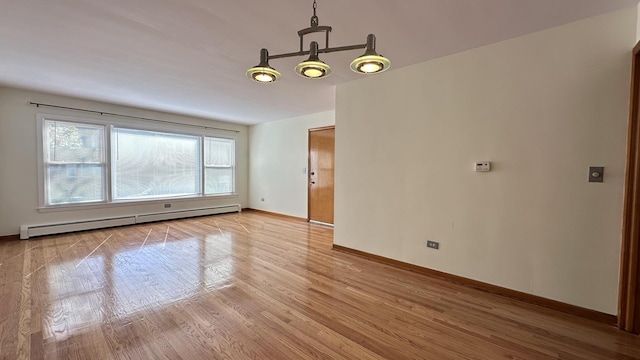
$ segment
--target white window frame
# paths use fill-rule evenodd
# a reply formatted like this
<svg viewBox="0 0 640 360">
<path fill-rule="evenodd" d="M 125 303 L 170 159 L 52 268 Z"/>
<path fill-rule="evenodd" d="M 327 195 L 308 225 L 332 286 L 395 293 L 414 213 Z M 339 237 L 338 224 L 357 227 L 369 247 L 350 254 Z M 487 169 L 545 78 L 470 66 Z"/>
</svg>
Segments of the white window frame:
<svg viewBox="0 0 640 360">
<path fill-rule="evenodd" d="M 203 137 L 201 157 L 202 161 L 202 178 L 201 182 L 202 184 L 202 192 L 203 196 L 209 197 L 214 196 L 223 196 L 231 194 L 236 194 L 236 172 L 237 164 L 236 166 L 237 142 L 237 137 L 235 136 L 204 135 Z M 232 140 L 234 145 L 233 161 L 231 166 L 218 166 L 206 165 L 205 155 L 205 151 L 206 137 L 218 138 L 219 139 Z M 230 193 L 208 194 L 206 192 L 206 168 L 231 168 L 232 172 L 232 189 Z"/>
<path fill-rule="evenodd" d="M 54 208 L 60 208 L 81 206 L 102 205 L 106 204 L 110 202 L 110 185 L 107 180 L 110 170 L 110 160 L 108 152 L 108 145 L 110 138 L 108 124 L 100 121 L 93 121 L 89 119 L 64 116 L 54 116 L 39 114 L 37 116 L 37 141 L 38 163 L 38 199 L 40 207 Z M 48 199 L 47 192 L 48 187 L 47 166 L 47 161 L 44 159 L 47 154 L 44 148 L 45 130 L 45 121 L 55 121 L 82 124 L 103 127 L 102 152 L 103 156 L 102 169 L 103 175 L 102 190 L 104 194 L 104 200 L 81 203 L 47 204 Z"/>
<path fill-rule="evenodd" d="M 116 200 L 112 190 L 110 193 L 110 203 L 137 203 L 157 200 L 190 199 L 202 197 L 204 184 L 202 180 L 203 178 L 202 174 L 204 170 L 202 167 L 202 159 L 200 159 L 200 172 L 198 188 L 195 194 L 176 196 L 157 197 L 141 198 L 117 199 Z M 134 126 L 118 124 L 112 124 L 109 128 L 110 135 L 113 139 L 113 131 L 118 128 L 125 129 L 171 134 L 191 136 L 199 138 L 199 145 L 198 154 L 201 158 L 203 155 L 203 141 L 205 135 L 195 132 L 179 131 L 140 126 Z M 110 161 L 109 166 L 111 170 L 111 175 L 109 179 L 109 183 L 112 189 L 115 182 L 115 178 L 116 174 L 113 170 L 114 163 Z M 111 141 L 109 144 L 109 151 L 111 160 L 116 156 L 115 152 L 116 150 Z"/>
<path fill-rule="evenodd" d="M 113 119 L 103 120 L 98 120 L 87 117 L 75 117 L 69 116 L 37 113 L 37 133 L 36 140 L 38 159 L 38 211 L 68 210 L 75 208 L 90 208 L 115 207 L 133 203 L 138 204 L 163 203 L 169 200 L 173 202 L 213 198 L 222 198 L 237 197 L 237 182 L 236 171 L 237 167 L 238 139 L 237 134 L 231 134 L 204 127 L 199 131 L 195 131 L 191 125 L 156 125 L 124 122 Z M 112 192 L 112 184 L 114 180 L 112 174 L 112 158 L 113 154 L 112 139 L 113 128 L 123 128 L 136 130 L 151 131 L 181 135 L 200 136 L 200 188 L 198 194 L 181 197 L 168 197 L 148 199 L 114 200 Z M 95 202 L 60 204 L 47 204 L 46 187 L 48 185 L 46 179 L 44 142 L 45 120 L 104 126 L 103 152 L 104 156 L 103 173 L 104 178 L 103 184 L 105 195 L 105 201 Z M 234 162 L 232 169 L 233 189 L 231 193 L 211 194 L 205 194 L 205 137 L 233 140 L 234 144 Z"/>
</svg>

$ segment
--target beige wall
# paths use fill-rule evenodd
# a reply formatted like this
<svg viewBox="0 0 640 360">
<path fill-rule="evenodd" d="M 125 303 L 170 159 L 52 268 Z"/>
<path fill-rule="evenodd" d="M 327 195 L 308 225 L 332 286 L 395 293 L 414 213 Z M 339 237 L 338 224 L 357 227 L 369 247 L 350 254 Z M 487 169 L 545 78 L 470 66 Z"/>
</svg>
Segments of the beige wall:
<svg viewBox="0 0 640 360">
<path fill-rule="evenodd" d="M 640 3 L 636 6 L 638 14 L 637 17 L 636 34 L 636 42 L 640 41 Z"/>
<path fill-rule="evenodd" d="M 442 58 L 338 86 L 336 113 L 336 196 L 335 243 L 390 258 L 616 315 L 630 63 L 630 51 L 635 41 L 637 11 L 635 7 Z M 587 183 L 588 166 L 605 166 L 605 183 Z M 493 172 L 474 173 L 474 161 L 492 161 Z M 426 240 L 440 241 L 440 250 L 427 249 Z"/>
<path fill-rule="evenodd" d="M 335 115 L 333 111 L 319 113 L 256 125 L 250 127 L 250 177 L 249 204 L 251 208 L 305 218 L 307 217 L 307 175 L 303 171 L 308 167 L 308 129 L 326 126 L 335 124 Z"/>
<path fill-rule="evenodd" d="M 0 88 L 0 236 L 18 234 L 20 225 L 36 225 L 78 220 L 159 212 L 165 211 L 162 203 L 155 202 L 144 205 L 125 205 L 87 210 L 44 212 L 38 211 L 38 178 L 36 136 L 36 114 L 39 113 L 80 117 L 101 118 L 97 115 L 73 111 L 47 108 L 37 108 L 28 104 L 29 101 L 100 110 L 107 112 L 146 117 L 183 123 L 239 130 L 237 144 L 237 196 L 233 197 L 171 201 L 173 211 L 229 204 L 247 205 L 248 181 L 248 130 L 246 126 L 143 110 L 23 90 Z M 113 120 L 135 123 L 142 122 L 130 119 L 117 118 Z"/>
</svg>

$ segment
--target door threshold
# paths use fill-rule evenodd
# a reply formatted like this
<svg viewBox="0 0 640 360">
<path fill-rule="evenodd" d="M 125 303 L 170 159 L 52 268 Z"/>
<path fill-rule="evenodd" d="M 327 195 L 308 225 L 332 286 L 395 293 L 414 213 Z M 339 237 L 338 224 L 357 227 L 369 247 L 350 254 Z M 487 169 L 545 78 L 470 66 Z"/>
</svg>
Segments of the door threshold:
<svg viewBox="0 0 640 360">
<path fill-rule="evenodd" d="M 317 225 L 325 226 L 329 227 L 334 228 L 334 224 L 327 223 L 313 220 L 309 220 L 309 223 Z"/>
</svg>

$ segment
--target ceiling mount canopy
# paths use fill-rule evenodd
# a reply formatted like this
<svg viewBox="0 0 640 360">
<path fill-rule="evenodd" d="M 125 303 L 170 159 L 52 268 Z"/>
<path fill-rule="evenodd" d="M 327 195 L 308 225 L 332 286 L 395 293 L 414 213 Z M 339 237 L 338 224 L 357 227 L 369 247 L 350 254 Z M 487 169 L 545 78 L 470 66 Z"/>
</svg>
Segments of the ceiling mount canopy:
<svg viewBox="0 0 640 360">
<path fill-rule="evenodd" d="M 329 48 L 329 36 L 332 29 L 330 26 L 320 26 L 318 20 L 316 13 L 317 5 L 316 0 L 313 0 L 313 15 L 311 18 L 311 26 L 298 31 L 298 35 L 300 40 L 300 50 L 297 52 L 286 53 L 274 55 L 269 55 L 268 50 L 263 48 L 260 53 L 260 63 L 248 70 L 246 74 L 250 79 L 262 83 L 272 83 L 280 79 L 281 75 L 278 71 L 269 65 L 269 60 L 298 56 L 310 55 L 308 59 L 298 64 L 295 68 L 295 72 L 301 76 L 307 78 L 316 79 L 327 77 L 331 72 L 330 66 L 319 59 L 319 54 L 360 49 L 365 49 L 365 53 L 361 56 L 352 61 L 350 67 L 355 72 L 366 74 L 383 72 L 390 67 L 390 61 L 386 58 L 380 55 L 375 51 L 376 43 L 375 35 L 369 33 L 365 44 L 359 44 Z M 325 32 L 325 48 L 319 48 L 318 42 L 314 41 L 310 42 L 309 50 L 304 50 L 304 36 L 308 34 Z"/>
</svg>

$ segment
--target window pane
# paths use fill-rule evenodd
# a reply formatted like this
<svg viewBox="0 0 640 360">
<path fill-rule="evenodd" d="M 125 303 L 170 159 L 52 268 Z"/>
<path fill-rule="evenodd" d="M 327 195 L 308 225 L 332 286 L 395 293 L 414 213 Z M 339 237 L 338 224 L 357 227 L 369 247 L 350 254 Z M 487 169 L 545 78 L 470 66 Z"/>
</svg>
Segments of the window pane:
<svg viewBox="0 0 640 360">
<path fill-rule="evenodd" d="M 112 165 L 114 182 L 113 186 L 114 198 L 118 200 L 194 195 L 200 193 L 200 137 L 130 129 L 115 128 L 112 135 L 113 151 Z"/>
<path fill-rule="evenodd" d="M 88 163 L 101 163 L 103 160 L 103 149 L 104 127 L 94 125 L 56 121 L 45 121 L 46 157 L 46 162 L 65 162 Z"/>
<path fill-rule="evenodd" d="M 48 180 L 48 203 L 52 205 L 102 201 L 104 200 L 103 172 L 103 168 L 101 164 L 51 164 L 47 166 Z"/>
<path fill-rule="evenodd" d="M 205 166 L 234 166 L 234 154 L 235 144 L 234 140 L 206 137 L 205 140 Z"/>
<path fill-rule="evenodd" d="M 105 201 L 104 182 L 104 126 L 60 121 L 59 121 L 44 120 L 44 137 L 46 185 L 46 205 L 53 205 Z"/>
<path fill-rule="evenodd" d="M 235 140 L 229 139 L 206 137 L 205 140 L 205 194 L 211 194 L 230 193 L 234 192 Z"/>
<path fill-rule="evenodd" d="M 227 193 L 233 193 L 233 170 L 230 168 L 215 168 L 207 167 L 205 171 L 206 184 L 205 188 L 206 194 Z"/>
</svg>

